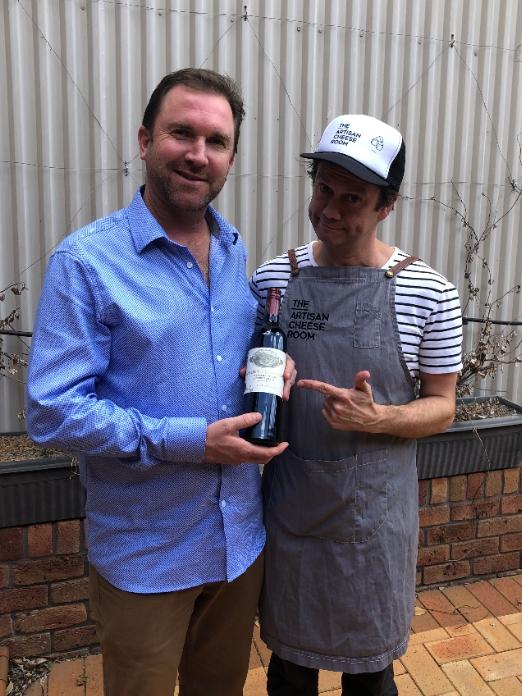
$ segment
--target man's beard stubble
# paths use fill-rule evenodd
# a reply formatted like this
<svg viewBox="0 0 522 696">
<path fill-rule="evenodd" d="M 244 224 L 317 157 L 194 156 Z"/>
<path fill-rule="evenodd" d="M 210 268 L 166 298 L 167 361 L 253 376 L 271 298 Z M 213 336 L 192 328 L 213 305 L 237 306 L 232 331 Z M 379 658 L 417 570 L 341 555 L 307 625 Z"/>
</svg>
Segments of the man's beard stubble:
<svg viewBox="0 0 522 696">
<path fill-rule="evenodd" d="M 182 183 L 173 185 L 168 175 L 152 175 L 148 172 L 147 179 L 149 186 L 152 182 L 152 187 L 168 205 L 172 209 L 177 209 L 186 212 L 196 212 L 205 211 L 210 203 L 214 200 L 221 191 L 226 181 L 226 176 L 218 183 L 209 186 L 208 193 L 192 203 L 182 200 L 185 196 Z M 193 197 L 189 193 L 187 197 Z"/>
</svg>

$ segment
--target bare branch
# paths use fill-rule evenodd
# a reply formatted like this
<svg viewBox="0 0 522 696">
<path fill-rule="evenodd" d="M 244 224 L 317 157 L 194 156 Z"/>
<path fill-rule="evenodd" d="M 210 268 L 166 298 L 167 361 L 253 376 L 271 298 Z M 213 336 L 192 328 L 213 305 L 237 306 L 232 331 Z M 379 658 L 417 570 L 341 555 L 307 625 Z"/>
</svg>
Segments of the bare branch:
<svg viewBox="0 0 522 696">
<path fill-rule="evenodd" d="M 465 232 L 464 249 L 465 253 L 464 273 L 466 284 L 466 296 L 463 308 L 464 315 L 471 304 L 479 299 L 481 292 L 486 294 L 481 303 L 481 321 L 479 330 L 473 346 L 463 357 L 463 368 L 458 379 L 457 390 L 459 395 L 470 394 L 473 390 L 473 381 L 477 378 L 493 377 L 509 365 L 516 365 L 522 362 L 522 339 L 517 339 L 516 331 L 507 329 L 495 332 L 493 323 L 495 314 L 509 296 L 520 292 L 521 287 L 519 283 L 495 298 L 493 291 L 495 283 L 489 262 L 483 250 L 485 242 L 506 218 L 520 205 L 522 198 L 522 189 L 518 187 L 515 181 L 511 181 L 512 188 L 517 194 L 506 210 L 496 217 L 491 199 L 486 193 L 481 194 L 487 204 L 485 219 L 480 229 L 471 221 L 466 204 L 456 185 L 452 182 L 454 195 L 458 202 L 454 205 L 440 200 L 435 195 L 428 199 L 455 215 Z M 480 284 L 474 279 L 485 273 L 486 284 Z M 522 143 L 519 135 L 519 158 L 522 165 Z"/>
</svg>

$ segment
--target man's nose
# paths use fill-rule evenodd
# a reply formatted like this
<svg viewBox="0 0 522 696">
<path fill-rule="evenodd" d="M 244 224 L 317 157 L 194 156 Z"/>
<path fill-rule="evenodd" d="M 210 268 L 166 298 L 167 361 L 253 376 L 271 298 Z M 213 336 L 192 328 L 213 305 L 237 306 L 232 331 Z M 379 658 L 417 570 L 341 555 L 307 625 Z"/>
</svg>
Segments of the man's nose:
<svg viewBox="0 0 522 696">
<path fill-rule="evenodd" d="M 192 141 L 190 146 L 185 155 L 186 159 L 193 164 L 197 166 L 203 166 L 207 164 L 208 160 L 206 150 L 206 144 L 204 138 L 197 138 Z"/>
<path fill-rule="evenodd" d="M 329 219 L 335 220 L 339 220 L 341 216 L 340 208 L 339 207 L 335 200 L 329 200 L 324 207 L 322 211 L 323 216 Z"/>
</svg>

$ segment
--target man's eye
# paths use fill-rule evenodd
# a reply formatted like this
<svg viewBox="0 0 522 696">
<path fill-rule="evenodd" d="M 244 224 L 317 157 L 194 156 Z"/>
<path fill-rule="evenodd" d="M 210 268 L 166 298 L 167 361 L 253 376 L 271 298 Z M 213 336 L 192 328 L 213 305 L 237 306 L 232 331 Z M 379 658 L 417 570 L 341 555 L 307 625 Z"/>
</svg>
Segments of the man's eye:
<svg viewBox="0 0 522 696">
<path fill-rule="evenodd" d="M 227 143 L 221 138 L 210 138 L 208 141 L 209 144 L 215 147 L 222 148 L 220 149 L 224 149 L 227 147 Z"/>
<path fill-rule="evenodd" d="M 318 184 L 318 188 L 319 192 L 323 194 L 327 194 L 329 192 L 329 188 L 328 186 L 324 184 L 319 182 Z"/>
</svg>

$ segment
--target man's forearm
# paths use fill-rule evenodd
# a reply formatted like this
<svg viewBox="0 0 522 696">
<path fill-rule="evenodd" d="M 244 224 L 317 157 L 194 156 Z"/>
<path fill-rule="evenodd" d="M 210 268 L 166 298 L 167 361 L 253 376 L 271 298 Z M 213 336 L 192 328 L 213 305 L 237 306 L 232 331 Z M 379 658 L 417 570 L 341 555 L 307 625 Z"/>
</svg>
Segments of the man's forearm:
<svg viewBox="0 0 522 696">
<path fill-rule="evenodd" d="M 403 405 L 376 405 L 378 420 L 369 426 L 367 432 L 378 433 L 384 433 L 405 438 L 415 438 L 424 437 L 444 431 L 453 422 L 455 411 L 454 400 L 441 396 L 427 396 Z"/>
<path fill-rule="evenodd" d="M 39 399 L 35 398 L 36 385 L 30 382 L 27 406 L 27 428 L 30 435 L 36 442 L 81 454 L 117 458 L 131 468 L 146 469 L 166 461 L 203 462 L 207 423 L 204 418 L 187 416 L 183 418 L 170 417 L 154 418 L 143 414 L 133 408 L 124 409 L 105 399 L 101 400 L 77 394 L 69 400 L 46 397 Z"/>
</svg>

